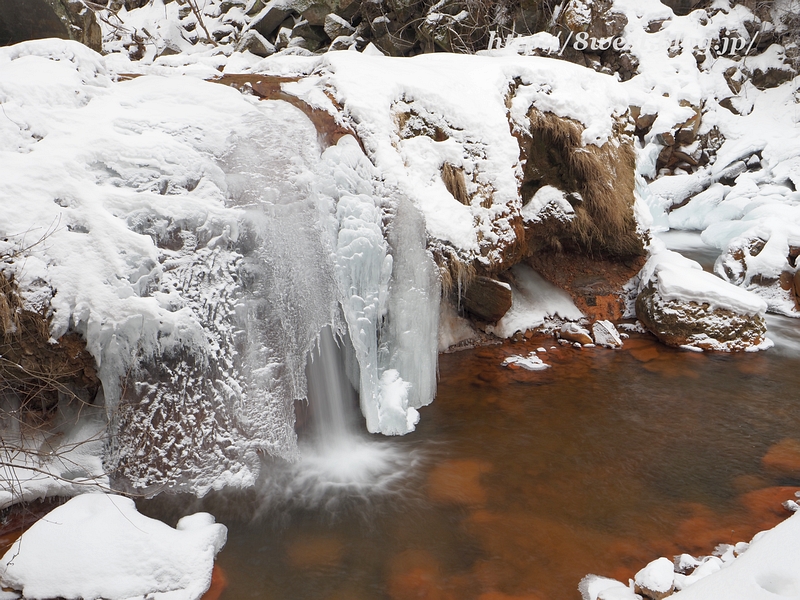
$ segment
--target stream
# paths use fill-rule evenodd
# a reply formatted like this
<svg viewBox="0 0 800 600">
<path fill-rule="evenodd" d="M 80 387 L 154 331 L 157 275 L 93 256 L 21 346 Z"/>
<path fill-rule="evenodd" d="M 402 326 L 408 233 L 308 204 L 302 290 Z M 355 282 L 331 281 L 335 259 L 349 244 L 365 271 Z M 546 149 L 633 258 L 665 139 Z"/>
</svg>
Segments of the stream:
<svg viewBox="0 0 800 600">
<path fill-rule="evenodd" d="M 310 498 L 302 488 L 276 498 L 275 489 L 266 482 L 258 492 L 177 503 L 166 495 L 140 504 L 140 511 L 174 523 L 181 514 L 207 509 L 229 528 L 228 543 L 217 559 L 229 582 L 221 599 L 302 600 L 399 600 L 422 598 L 449 600 L 552 600 L 578 597 L 577 584 L 588 572 L 626 580 L 653 558 L 681 553 L 710 554 L 717 544 L 741 541 L 789 516 L 780 505 L 800 482 L 770 477 L 760 462 L 770 446 L 800 431 L 800 372 L 797 359 L 800 339 L 796 320 L 770 316 L 770 334 L 777 346 L 767 352 L 734 354 L 694 353 L 666 348 L 644 335 L 632 334 L 621 350 L 561 347 L 548 337 L 440 355 L 438 398 L 423 410 L 416 432 L 396 439 L 361 435 L 360 446 L 390 469 L 377 469 L 373 484 L 336 484 Z M 504 358 L 543 347 L 539 354 L 552 368 L 534 372 L 501 367 Z M 266 465 L 266 481 L 284 467 Z"/>
</svg>

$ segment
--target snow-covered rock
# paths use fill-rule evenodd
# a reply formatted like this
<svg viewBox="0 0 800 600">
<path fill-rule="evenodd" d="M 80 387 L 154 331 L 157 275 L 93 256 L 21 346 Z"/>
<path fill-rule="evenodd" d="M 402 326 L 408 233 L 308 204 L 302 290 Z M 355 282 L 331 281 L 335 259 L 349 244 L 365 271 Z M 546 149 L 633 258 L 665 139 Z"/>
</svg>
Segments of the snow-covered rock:
<svg viewBox="0 0 800 600">
<path fill-rule="evenodd" d="M 674 565 L 669 559 L 662 557 L 653 561 L 637 572 L 634 578 L 635 590 L 642 595 L 653 600 L 661 600 L 673 592 L 674 584 Z"/>
<path fill-rule="evenodd" d="M 600 320 L 593 323 L 592 328 L 592 332 L 595 344 L 601 346 L 612 348 L 622 347 L 623 343 L 619 333 L 613 323 L 607 320 Z"/>
<path fill-rule="evenodd" d="M 669 345 L 696 349 L 729 351 L 763 349 L 769 347 L 764 316 L 767 306 L 761 298 L 702 270 L 699 264 L 670 251 L 659 250 L 649 259 L 642 271 L 636 305 L 636 317 L 661 341 Z"/>
<path fill-rule="evenodd" d="M 576 323 L 566 323 L 559 329 L 559 338 L 583 345 L 593 344 L 594 342 L 589 331 Z"/>
<path fill-rule="evenodd" d="M 207 513 L 198 513 L 182 518 L 175 529 L 159 521 L 143 516 L 137 511 L 133 500 L 122 496 L 101 494 L 82 494 L 52 511 L 21 536 L 0 560 L 0 586 L 21 592 L 25 598 L 63 598 L 67 600 L 124 600 L 144 597 L 167 600 L 197 600 L 210 586 L 214 558 L 226 543 L 227 529 Z"/>
</svg>

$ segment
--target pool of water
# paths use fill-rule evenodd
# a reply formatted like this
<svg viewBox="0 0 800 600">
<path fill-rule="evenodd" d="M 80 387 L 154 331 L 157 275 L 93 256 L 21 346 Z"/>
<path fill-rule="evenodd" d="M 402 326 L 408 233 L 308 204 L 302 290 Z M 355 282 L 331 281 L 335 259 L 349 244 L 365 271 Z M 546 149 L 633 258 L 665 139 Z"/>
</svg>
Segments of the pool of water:
<svg viewBox="0 0 800 600">
<path fill-rule="evenodd" d="M 229 582 L 221 599 L 306 600 L 403 600 L 417 598 L 444 600 L 535 600 L 578 599 L 577 584 L 588 572 L 625 580 L 652 559 L 684 552 L 710 554 L 718 543 L 743 541 L 788 515 L 779 504 L 792 496 L 798 480 L 774 478 L 765 472 L 760 461 L 771 445 L 785 438 L 800 438 L 800 368 L 798 321 L 773 318 L 777 347 L 759 354 L 700 354 L 664 348 L 647 336 L 632 335 L 622 350 L 562 348 L 546 338 L 440 356 L 439 394 L 432 405 L 423 409 L 418 431 L 404 437 L 372 440 L 390 449 L 398 475 L 376 488 L 345 489 L 309 503 L 300 490 L 296 496 L 275 494 L 275 487 L 234 497 L 218 495 L 178 507 L 165 498 L 141 504 L 141 511 L 174 522 L 181 513 L 207 509 L 229 528 L 228 543 L 217 559 Z M 539 354 L 552 368 L 534 372 L 501 367 L 504 357 L 545 347 Z"/>
</svg>

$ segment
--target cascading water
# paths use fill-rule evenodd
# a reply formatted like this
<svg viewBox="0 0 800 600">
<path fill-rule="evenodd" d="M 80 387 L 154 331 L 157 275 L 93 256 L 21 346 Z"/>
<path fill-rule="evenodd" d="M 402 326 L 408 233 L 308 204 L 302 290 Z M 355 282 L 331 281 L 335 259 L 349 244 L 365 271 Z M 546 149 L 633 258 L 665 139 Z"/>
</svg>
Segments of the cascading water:
<svg viewBox="0 0 800 600">
<path fill-rule="evenodd" d="M 376 176 L 375 169 L 353 138 L 345 137 L 336 145 L 321 152 L 312 124 L 297 110 L 281 103 L 262 103 L 264 114 L 235 143 L 223 161 L 231 206 L 245 209 L 250 241 L 241 268 L 244 296 L 240 304 L 240 360 L 244 392 L 239 411 L 255 450 L 290 462 L 274 461 L 262 473 L 265 497 L 316 504 L 337 497 L 364 496 L 388 490 L 407 473 L 415 458 L 404 454 L 395 444 L 368 436 L 358 410 L 359 404 L 369 433 L 402 434 L 412 431 L 419 417 L 416 409 L 430 402 L 435 395 L 439 290 L 435 264 L 427 251 L 424 224 L 418 211 L 404 198 L 393 198 Z M 312 423 L 310 436 L 295 445 L 293 404 L 307 401 Z"/>
</svg>

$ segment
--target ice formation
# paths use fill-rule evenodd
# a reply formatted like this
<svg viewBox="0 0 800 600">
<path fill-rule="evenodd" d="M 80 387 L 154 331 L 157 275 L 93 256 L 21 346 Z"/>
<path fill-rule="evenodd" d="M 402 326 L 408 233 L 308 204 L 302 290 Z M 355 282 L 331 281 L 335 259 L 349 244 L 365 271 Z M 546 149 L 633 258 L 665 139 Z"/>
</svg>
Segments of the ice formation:
<svg viewBox="0 0 800 600">
<path fill-rule="evenodd" d="M 201 494 L 226 485 L 252 485 L 263 453 L 293 459 L 297 457 L 293 401 L 306 397 L 305 367 L 307 356 L 325 325 L 348 334 L 353 349 L 353 367 L 369 432 L 407 434 L 419 419 L 416 409 L 430 402 L 435 392 L 439 291 L 436 267 L 427 250 L 424 223 L 417 209 L 394 187 L 382 182 L 354 138 L 345 137 L 323 152 L 309 118 L 286 103 L 258 101 L 227 87 L 197 80 L 147 76 L 116 82 L 99 55 L 74 42 L 38 41 L 0 50 L 0 89 L 7 117 L 0 126 L 2 149 L 5 274 L 14 277 L 30 309 L 49 311 L 53 339 L 70 329 L 82 334 L 100 369 L 108 423 L 85 466 L 68 471 L 70 479 L 110 476 L 153 493 L 170 484 Z M 28 498 L 73 488 L 69 484 L 18 469 L 5 480 L 21 486 Z M 13 258 L 23 248 L 24 261 Z"/>
</svg>

